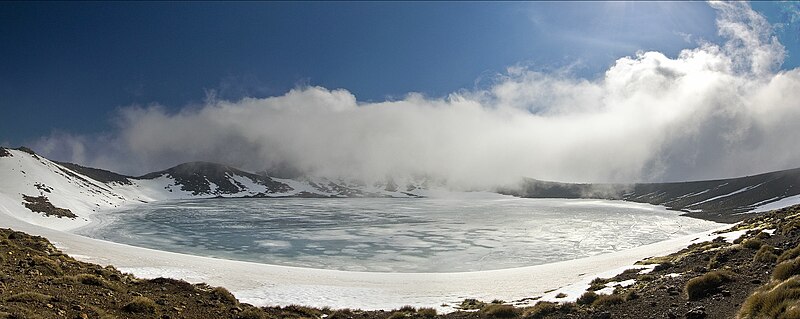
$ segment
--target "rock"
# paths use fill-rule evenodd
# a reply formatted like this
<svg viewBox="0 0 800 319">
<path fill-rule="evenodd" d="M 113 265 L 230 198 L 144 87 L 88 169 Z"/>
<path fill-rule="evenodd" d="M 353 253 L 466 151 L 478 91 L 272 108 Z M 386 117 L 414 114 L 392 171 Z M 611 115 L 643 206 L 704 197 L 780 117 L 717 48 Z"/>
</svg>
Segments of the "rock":
<svg viewBox="0 0 800 319">
<path fill-rule="evenodd" d="M 706 318 L 707 315 L 703 306 L 699 306 L 688 311 L 684 316 L 688 319 L 702 319 Z"/>
<path fill-rule="evenodd" d="M 592 314 L 591 318 L 594 319 L 611 319 L 612 317 L 610 312 L 606 311 L 602 311 L 602 312 Z"/>
</svg>

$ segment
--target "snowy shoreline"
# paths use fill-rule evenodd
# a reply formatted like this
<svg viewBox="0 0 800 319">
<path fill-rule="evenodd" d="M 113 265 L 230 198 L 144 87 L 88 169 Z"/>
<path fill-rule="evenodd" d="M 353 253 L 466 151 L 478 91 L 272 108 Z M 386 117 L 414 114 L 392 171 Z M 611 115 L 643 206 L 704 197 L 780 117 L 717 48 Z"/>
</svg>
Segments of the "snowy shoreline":
<svg viewBox="0 0 800 319">
<path fill-rule="evenodd" d="M 665 255 L 679 250 L 693 243 L 712 239 L 718 236 L 711 233 L 731 226 L 722 224 L 714 230 L 680 237 L 619 252 L 533 266 L 497 270 L 451 273 L 398 273 L 358 272 L 282 266 L 204 257 L 149 249 L 90 238 L 64 231 L 36 225 L 14 218 L 0 200 L 0 215 L 4 221 L 0 226 L 45 237 L 54 243 L 61 250 L 77 259 L 102 265 L 112 265 L 123 271 L 145 278 L 170 277 L 195 283 L 202 282 L 228 288 L 239 300 L 259 306 L 299 304 L 318 307 L 355 308 L 370 310 L 399 308 L 404 305 L 434 307 L 444 312 L 456 310 L 451 307 L 466 298 L 486 300 L 499 299 L 513 301 L 540 296 L 544 298 L 558 292 L 565 292 L 569 296 L 563 300 L 575 299 L 584 284 L 601 274 L 607 277 L 634 267 L 634 263 L 647 257 Z"/>
</svg>

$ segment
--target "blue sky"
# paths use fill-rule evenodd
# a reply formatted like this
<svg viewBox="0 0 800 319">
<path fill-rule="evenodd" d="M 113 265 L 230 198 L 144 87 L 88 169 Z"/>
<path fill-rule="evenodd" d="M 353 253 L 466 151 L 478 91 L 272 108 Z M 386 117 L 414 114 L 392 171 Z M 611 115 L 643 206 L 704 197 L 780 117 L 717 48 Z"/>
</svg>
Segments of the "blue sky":
<svg viewBox="0 0 800 319">
<path fill-rule="evenodd" d="M 0 13 L 0 145 L 29 145 L 48 157 L 137 175 L 192 160 L 216 161 L 255 171 L 290 165 L 308 174 L 378 178 L 396 175 L 434 174 L 468 183 L 508 182 L 521 176 L 564 181 L 657 181 L 728 177 L 800 166 L 800 152 L 795 152 L 800 108 L 800 5 L 795 2 L 681 2 L 159 2 L 1 3 Z"/>
<path fill-rule="evenodd" d="M 173 110 L 201 102 L 211 89 L 224 99 L 280 95 L 298 85 L 318 85 L 330 88 L 347 88 L 361 101 L 375 101 L 402 97 L 413 91 L 434 97 L 487 84 L 508 66 L 523 65 L 540 70 L 556 70 L 567 67 L 577 76 L 595 78 L 619 57 L 635 54 L 636 50 L 658 50 L 672 56 L 698 39 L 717 40 L 713 10 L 703 2 L 656 3 L 544 2 L 534 3 L 374 2 L 184 3 L 91 3 L 2 3 L 0 7 L 0 106 L 5 122 L 0 128 L 0 142 L 16 145 L 49 133 L 53 130 L 83 134 L 108 130 L 118 107 L 159 103 Z M 767 13 L 771 22 L 780 22 L 778 3 L 756 3 L 754 8 Z M 791 53 L 785 65 L 798 66 L 798 58 L 792 54 L 799 39 L 781 39 Z"/>
</svg>

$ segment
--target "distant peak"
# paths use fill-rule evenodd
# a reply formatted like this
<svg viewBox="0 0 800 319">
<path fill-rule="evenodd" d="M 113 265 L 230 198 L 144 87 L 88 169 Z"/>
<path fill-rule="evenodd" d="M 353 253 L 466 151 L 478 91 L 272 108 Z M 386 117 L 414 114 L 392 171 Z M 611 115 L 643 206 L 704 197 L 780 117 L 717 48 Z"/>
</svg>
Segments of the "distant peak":
<svg viewBox="0 0 800 319">
<path fill-rule="evenodd" d="M 150 179 L 167 174 L 174 176 L 188 176 L 192 175 L 215 176 L 222 175 L 226 173 L 233 173 L 239 175 L 249 174 L 227 165 L 203 161 L 195 161 L 180 164 L 164 170 L 147 174 L 140 178 Z"/>
<path fill-rule="evenodd" d="M 224 171 L 237 170 L 227 165 L 217 163 L 201 161 L 194 161 L 181 164 L 175 166 L 166 170 L 167 171 L 189 172 L 202 171 Z"/>
</svg>

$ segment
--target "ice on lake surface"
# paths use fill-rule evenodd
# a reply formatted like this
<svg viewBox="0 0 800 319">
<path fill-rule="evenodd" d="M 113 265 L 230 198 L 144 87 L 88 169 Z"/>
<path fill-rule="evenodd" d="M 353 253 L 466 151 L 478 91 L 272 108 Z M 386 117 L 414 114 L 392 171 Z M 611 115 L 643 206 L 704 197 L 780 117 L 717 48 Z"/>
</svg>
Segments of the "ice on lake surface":
<svg viewBox="0 0 800 319">
<path fill-rule="evenodd" d="M 485 194 L 458 198 L 352 198 L 330 199 L 289 198 L 269 199 L 219 199 L 164 201 L 101 215 L 98 224 L 79 231 L 91 237 L 156 249 L 198 255 L 282 265 L 356 271 L 404 272 L 452 272 L 500 269 L 549 263 L 617 251 L 716 228 L 720 224 L 684 217 L 660 207 L 616 201 L 548 199 L 525 199 L 499 195 Z"/>
</svg>

